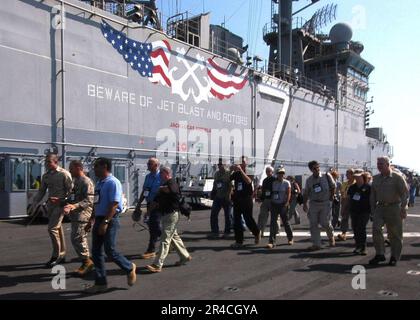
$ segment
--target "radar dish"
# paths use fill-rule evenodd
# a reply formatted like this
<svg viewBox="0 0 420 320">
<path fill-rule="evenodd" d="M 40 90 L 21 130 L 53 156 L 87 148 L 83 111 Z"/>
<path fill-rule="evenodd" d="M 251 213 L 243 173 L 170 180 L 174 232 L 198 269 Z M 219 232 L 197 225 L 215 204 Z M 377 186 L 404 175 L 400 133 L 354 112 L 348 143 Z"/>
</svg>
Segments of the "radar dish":
<svg viewBox="0 0 420 320">
<path fill-rule="evenodd" d="M 337 24 L 333 26 L 330 32 L 329 36 L 332 43 L 346 43 L 352 40 L 353 33 L 352 29 L 350 25 L 346 23 L 337 23 Z"/>
</svg>

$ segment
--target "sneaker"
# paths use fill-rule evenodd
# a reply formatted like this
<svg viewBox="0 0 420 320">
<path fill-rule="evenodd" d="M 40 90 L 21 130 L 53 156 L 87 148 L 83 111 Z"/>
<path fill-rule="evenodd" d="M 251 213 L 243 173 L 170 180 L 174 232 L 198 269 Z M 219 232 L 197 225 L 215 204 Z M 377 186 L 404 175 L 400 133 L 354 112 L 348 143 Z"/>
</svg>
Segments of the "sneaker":
<svg viewBox="0 0 420 320">
<path fill-rule="evenodd" d="M 353 253 L 358 255 L 361 254 L 362 249 L 358 248 L 357 248 L 353 250 Z"/>
<path fill-rule="evenodd" d="M 270 244 L 267 244 L 266 248 L 268 249 L 272 249 L 276 246 L 272 243 L 268 243 Z"/>
<path fill-rule="evenodd" d="M 62 263 L 65 263 L 66 261 L 65 256 L 59 256 L 58 258 L 56 257 L 51 257 L 51 259 L 47 262 L 45 266 L 48 268 L 51 268 Z"/>
<path fill-rule="evenodd" d="M 127 283 L 129 286 L 133 286 L 136 281 L 136 266 L 133 262 L 132 265 L 132 269 L 127 275 Z"/>
<path fill-rule="evenodd" d="M 84 260 L 81 266 L 76 270 L 75 271 L 76 274 L 81 277 L 85 276 L 85 275 L 93 270 L 94 266 L 94 265 L 93 261 L 89 258 L 85 260 Z"/>
<path fill-rule="evenodd" d="M 232 244 L 231 247 L 232 248 L 237 249 L 238 248 L 242 248 L 243 246 L 243 244 L 242 243 L 238 243 L 236 242 Z"/>
<path fill-rule="evenodd" d="M 316 251 L 321 250 L 321 247 L 319 246 L 313 245 L 307 249 L 310 251 Z"/>
<path fill-rule="evenodd" d="M 391 266 L 395 266 L 397 265 L 397 261 L 396 258 L 392 257 L 391 257 L 389 262 L 388 265 Z"/>
<path fill-rule="evenodd" d="M 146 252 L 140 256 L 142 257 L 140 258 L 145 259 L 150 259 L 155 257 L 156 255 L 156 253 L 154 252 Z"/>
<path fill-rule="evenodd" d="M 288 245 L 293 245 L 294 243 L 294 241 L 293 240 L 289 240 L 288 243 Z"/>
<path fill-rule="evenodd" d="M 347 238 L 346 233 L 341 233 L 343 234 L 339 234 L 337 237 L 337 241 L 346 241 Z"/>
<path fill-rule="evenodd" d="M 255 244 L 259 244 L 261 239 L 261 236 L 262 234 L 260 230 L 257 235 L 255 237 Z"/>
<path fill-rule="evenodd" d="M 176 262 L 175 265 L 175 266 L 179 266 L 184 265 L 192 260 L 191 254 L 190 256 L 186 257 L 188 258 L 183 258 Z"/>
<path fill-rule="evenodd" d="M 331 247 L 335 247 L 336 244 L 335 241 L 334 237 L 333 237 L 329 239 L 329 246 Z"/>
<path fill-rule="evenodd" d="M 152 265 L 147 265 L 146 267 L 150 272 L 154 273 L 158 273 L 162 271 L 162 268 L 159 266 L 155 264 L 150 264 Z"/>
<path fill-rule="evenodd" d="M 229 233 L 224 233 L 222 236 L 223 239 L 227 239 L 232 235 Z"/>
<path fill-rule="evenodd" d="M 369 261 L 369 264 L 372 265 L 377 265 L 380 263 L 378 262 L 382 262 L 386 261 L 386 259 L 384 255 L 376 255 L 374 258 Z"/>
<path fill-rule="evenodd" d="M 107 285 L 98 285 L 94 284 L 87 287 L 86 288 L 83 292 L 83 293 L 88 294 L 96 294 L 106 292 L 108 289 Z"/>
</svg>

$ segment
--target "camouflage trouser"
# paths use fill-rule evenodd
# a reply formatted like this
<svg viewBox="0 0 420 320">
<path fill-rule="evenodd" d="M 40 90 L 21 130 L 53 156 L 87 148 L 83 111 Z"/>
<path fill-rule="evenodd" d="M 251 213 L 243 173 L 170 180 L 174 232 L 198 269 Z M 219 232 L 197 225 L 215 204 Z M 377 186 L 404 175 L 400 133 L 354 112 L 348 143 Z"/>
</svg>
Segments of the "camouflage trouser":
<svg viewBox="0 0 420 320">
<path fill-rule="evenodd" d="M 72 217 L 71 240 L 72 244 L 76 252 L 80 259 L 84 260 L 90 257 L 89 250 L 88 241 L 87 237 L 88 233 L 85 231 L 85 227 L 87 224 L 89 218 L 78 219 Z"/>
</svg>

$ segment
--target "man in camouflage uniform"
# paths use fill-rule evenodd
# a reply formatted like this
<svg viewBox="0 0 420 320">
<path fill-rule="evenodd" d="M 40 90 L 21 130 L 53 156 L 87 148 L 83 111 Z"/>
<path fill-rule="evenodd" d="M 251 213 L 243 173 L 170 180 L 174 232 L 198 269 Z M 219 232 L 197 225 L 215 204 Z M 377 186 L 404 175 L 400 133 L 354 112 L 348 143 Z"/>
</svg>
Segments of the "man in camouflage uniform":
<svg viewBox="0 0 420 320">
<path fill-rule="evenodd" d="M 68 203 L 64 208 L 65 213 L 70 215 L 72 225 L 71 238 L 72 243 L 75 250 L 82 262 L 82 265 L 75 271 L 78 275 L 83 276 L 92 270 L 94 266 L 93 262 L 90 258 L 87 237 L 87 232 L 85 231 L 85 227 L 91 216 L 93 208 L 94 188 L 94 184 L 85 174 L 83 170 L 83 164 L 79 161 L 74 160 L 70 164 L 69 170 L 73 178 L 74 187 L 72 192 L 68 199 Z"/>
</svg>

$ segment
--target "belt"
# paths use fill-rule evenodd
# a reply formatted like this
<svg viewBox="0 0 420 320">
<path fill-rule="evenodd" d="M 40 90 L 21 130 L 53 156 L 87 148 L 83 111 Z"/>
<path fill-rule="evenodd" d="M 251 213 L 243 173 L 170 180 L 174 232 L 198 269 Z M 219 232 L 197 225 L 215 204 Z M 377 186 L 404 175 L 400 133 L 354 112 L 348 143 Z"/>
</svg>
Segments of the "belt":
<svg viewBox="0 0 420 320">
<path fill-rule="evenodd" d="M 320 203 L 329 202 L 331 201 L 329 200 L 310 200 L 310 202 Z"/>
<path fill-rule="evenodd" d="M 385 207 L 400 205 L 402 203 L 398 202 L 391 203 L 383 202 L 378 202 L 378 206 Z"/>
</svg>

